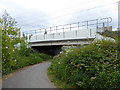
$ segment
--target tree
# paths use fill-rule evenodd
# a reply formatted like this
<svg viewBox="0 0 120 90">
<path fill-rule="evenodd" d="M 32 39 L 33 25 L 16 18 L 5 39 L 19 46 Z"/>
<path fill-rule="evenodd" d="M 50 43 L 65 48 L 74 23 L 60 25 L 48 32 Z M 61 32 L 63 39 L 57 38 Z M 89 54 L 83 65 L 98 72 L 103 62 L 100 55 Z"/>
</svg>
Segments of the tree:
<svg viewBox="0 0 120 90">
<path fill-rule="evenodd" d="M 2 30 L 0 26 L 0 78 L 1 78 L 1 71 L 2 71 Z M 2 23 L 2 21 L 0 17 L 0 23 Z M 1 26 L 1 25 L 0 25 Z"/>
<path fill-rule="evenodd" d="M 2 32 L 2 71 L 3 73 L 7 71 L 6 70 L 9 72 L 12 71 L 12 67 L 16 64 L 16 54 L 17 48 L 15 48 L 15 45 L 19 43 L 25 43 L 25 38 L 23 37 L 21 37 L 20 28 L 17 27 L 17 22 L 5 11 L 1 18 L 0 19 L 0 29 Z"/>
</svg>

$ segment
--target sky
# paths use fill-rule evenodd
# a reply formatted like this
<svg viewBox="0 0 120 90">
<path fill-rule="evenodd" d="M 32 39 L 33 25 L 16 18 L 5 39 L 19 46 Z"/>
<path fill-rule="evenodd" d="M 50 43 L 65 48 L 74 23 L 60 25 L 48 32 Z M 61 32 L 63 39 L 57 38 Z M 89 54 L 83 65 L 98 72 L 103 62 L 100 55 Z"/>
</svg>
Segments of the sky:
<svg viewBox="0 0 120 90">
<path fill-rule="evenodd" d="M 112 17 L 112 21 L 111 26 L 112 24 L 113 28 L 117 28 L 118 18 L 118 3 L 115 3 L 119 1 L 120 0 L 0 0 L 0 15 L 2 15 L 5 10 L 19 23 L 17 23 L 18 27 L 20 27 L 22 32 L 32 30 L 54 26 L 66 24 L 77 22 L 80 22 L 88 20 L 104 18 L 108 17 Z"/>
</svg>

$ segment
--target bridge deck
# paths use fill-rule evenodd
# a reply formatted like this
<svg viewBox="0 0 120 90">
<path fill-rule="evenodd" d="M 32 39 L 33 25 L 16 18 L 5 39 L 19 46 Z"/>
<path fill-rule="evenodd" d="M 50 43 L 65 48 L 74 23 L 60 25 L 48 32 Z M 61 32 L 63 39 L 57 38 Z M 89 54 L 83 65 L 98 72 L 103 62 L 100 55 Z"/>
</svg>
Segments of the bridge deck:
<svg viewBox="0 0 120 90">
<path fill-rule="evenodd" d="M 57 45 L 69 45 L 67 44 L 72 45 L 85 44 L 89 44 L 88 40 L 90 41 L 94 39 L 96 34 L 96 29 L 86 29 L 82 30 L 78 30 L 63 32 L 56 33 L 44 34 L 40 34 L 32 36 L 30 43 L 33 45 L 31 46 L 42 46 Z"/>
<path fill-rule="evenodd" d="M 94 38 L 96 33 L 96 29 L 86 29 L 82 30 L 78 30 L 70 31 L 55 33 L 43 34 L 40 34 L 32 36 L 32 37 L 30 41 L 31 43 L 34 42 L 43 42 L 50 41 L 54 41 L 59 40 L 57 41 L 61 40 L 65 40 L 78 39 L 79 39 Z"/>
</svg>

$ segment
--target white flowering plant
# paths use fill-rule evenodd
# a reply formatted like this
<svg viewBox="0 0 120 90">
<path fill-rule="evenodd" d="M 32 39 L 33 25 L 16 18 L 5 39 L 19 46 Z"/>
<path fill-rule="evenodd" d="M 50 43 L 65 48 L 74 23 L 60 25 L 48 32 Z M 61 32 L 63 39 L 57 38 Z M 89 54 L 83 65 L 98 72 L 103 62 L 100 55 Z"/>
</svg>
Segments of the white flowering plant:
<svg viewBox="0 0 120 90">
<path fill-rule="evenodd" d="M 3 73 L 7 71 L 9 72 L 16 63 L 15 56 L 16 58 L 16 48 L 13 46 L 19 43 L 25 43 L 25 38 L 23 37 L 21 37 L 20 28 L 17 27 L 17 22 L 5 11 L 4 13 L 0 18 L 1 22 L 0 23 L 0 29 L 2 32 L 2 63 Z"/>
<path fill-rule="evenodd" d="M 120 59 L 118 55 L 118 52 L 119 50 L 117 45 L 116 42 L 114 42 L 110 40 L 106 40 L 102 39 L 103 40 L 98 40 L 95 42 L 91 43 L 91 44 L 86 46 L 82 46 L 79 48 L 74 48 L 73 51 L 69 51 L 65 53 L 60 54 L 58 57 L 55 57 L 51 64 L 50 68 L 49 66 L 49 71 L 51 71 L 59 80 L 64 81 L 73 85 L 73 87 L 82 88 L 106 88 L 110 89 L 117 88 L 120 86 Z M 67 53 L 67 57 L 66 54 L 66 53 Z"/>
<path fill-rule="evenodd" d="M 31 65 L 36 64 L 49 59 L 52 57 L 50 56 L 45 54 L 39 53 L 31 48 L 27 41 L 28 37 L 29 37 L 30 40 L 30 37 L 28 36 L 26 36 L 23 32 L 23 36 L 22 33 L 21 35 L 20 28 L 17 27 L 17 22 L 5 11 L 3 15 L 0 18 L 0 31 L 2 31 L 2 59 L 2 74 L 5 75 L 6 75 L 14 71 L 15 70 Z"/>
</svg>

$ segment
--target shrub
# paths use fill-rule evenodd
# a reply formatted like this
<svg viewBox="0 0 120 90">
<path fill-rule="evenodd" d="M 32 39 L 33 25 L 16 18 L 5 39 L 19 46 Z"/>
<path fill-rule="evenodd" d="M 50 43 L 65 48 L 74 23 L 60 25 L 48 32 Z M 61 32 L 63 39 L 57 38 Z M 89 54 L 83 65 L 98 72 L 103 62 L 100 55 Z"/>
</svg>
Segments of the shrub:
<svg viewBox="0 0 120 90">
<path fill-rule="evenodd" d="M 78 49 L 72 49 L 74 50 L 67 53 L 62 53 L 54 58 L 50 67 L 49 66 L 49 70 L 53 72 L 55 76 L 61 80 L 63 80 L 67 82 L 67 83 L 71 83 L 72 85 L 76 87 L 87 88 L 117 88 L 120 84 L 120 61 L 118 57 L 118 50 L 117 45 L 115 42 L 108 40 L 99 40 L 95 42 L 90 44 L 90 45 L 77 48 Z"/>
<path fill-rule="evenodd" d="M 17 69 L 22 68 L 26 66 L 27 66 L 39 63 L 43 61 L 47 60 L 51 58 L 50 56 L 44 54 L 40 54 L 33 50 L 34 49 L 28 48 L 27 49 L 27 45 L 28 45 L 26 40 L 28 37 L 23 34 L 23 35 L 21 38 L 20 28 L 17 27 L 17 22 L 6 12 L 5 11 L 2 17 L 0 17 L 0 38 L 1 36 L 1 30 L 2 32 L 2 74 L 5 75 L 10 73 L 11 72 L 12 72 Z M 17 47 L 17 44 L 20 44 L 20 51 Z M 1 42 L 1 38 L 0 40 Z M 0 48 L 1 50 L 1 46 Z M 0 68 L 1 70 L 1 66 Z"/>
<path fill-rule="evenodd" d="M 2 16 L 1 18 L 0 16 L 0 29 L 2 32 L 2 69 L 3 73 L 12 71 L 12 67 L 14 67 L 16 63 L 15 60 L 14 56 L 15 56 L 16 53 L 15 53 L 17 49 L 13 46 L 21 42 L 21 43 L 25 43 L 23 42 L 25 41 L 23 37 L 20 37 L 20 29 L 18 28 L 17 27 L 15 19 L 14 19 L 5 11 L 3 15 Z"/>
<path fill-rule="evenodd" d="M 101 33 L 98 34 L 108 37 L 114 38 L 115 39 L 120 38 L 119 35 L 120 35 L 120 31 L 106 31 L 108 30 L 105 31 Z"/>
<path fill-rule="evenodd" d="M 14 57 L 15 61 L 15 65 L 11 67 L 10 67 L 6 65 L 8 67 L 3 67 L 3 69 L 2 74 L 5 75 L 10 73 L 13 72 L 13 71 L 24 67 L 27 66 L 40 63 L 40 62 L 45 61 L 46 61 L 52 58 L 51 56 L 39 53 L 30 48 L 26 48 L 26 49 L 23 50 L 25 51 L 21 50 L 16 50 L 15 54 L 16 52 L 16 55 Z M 24 55 L 22 53 L 23 51 Z"/>
</svg>

